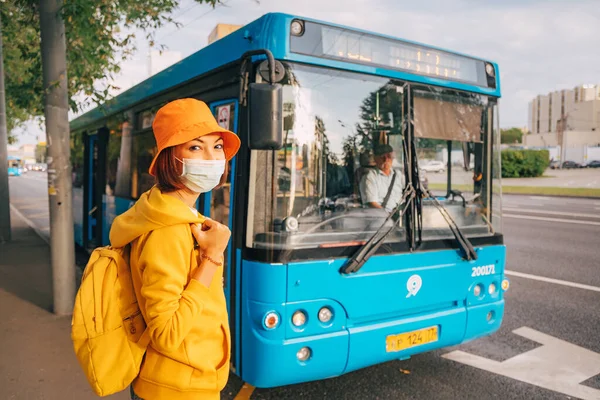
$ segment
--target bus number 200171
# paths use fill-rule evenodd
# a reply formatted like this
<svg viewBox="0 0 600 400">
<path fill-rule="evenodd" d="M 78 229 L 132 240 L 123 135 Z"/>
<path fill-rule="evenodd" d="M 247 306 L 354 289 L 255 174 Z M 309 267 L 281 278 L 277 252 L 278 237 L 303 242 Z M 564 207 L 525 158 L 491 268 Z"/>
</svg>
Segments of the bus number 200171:
<svg viewBox="0 0 600 400">
<path fill-rule="evenodd" d="M 478 267 L 472 267 L 472 277 L 491 275 L 495 273 L 495 265 L 491 264 L 493 265 L 489 265 Z"/>
</svg>

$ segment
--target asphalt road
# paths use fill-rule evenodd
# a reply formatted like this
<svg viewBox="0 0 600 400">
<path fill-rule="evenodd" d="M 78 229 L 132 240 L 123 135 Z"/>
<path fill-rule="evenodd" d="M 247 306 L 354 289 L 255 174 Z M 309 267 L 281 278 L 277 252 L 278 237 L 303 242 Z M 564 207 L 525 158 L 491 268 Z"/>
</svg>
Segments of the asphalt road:
<svg viewBox="0 0 600 400">
<path fill-rule="evenodd" d="M 13 176 L 9 177 L 9 188 L 11 205 L 30 222 L 40 235 L 48 241 L 50 233 L 49 224 L 49 210 L 47 186 L 47 176 L 46 172 L 30 171 L 18 177 Z"/>
<path fill-rule="evenodd" d="M 394 361 L 327 380 L 273 389 L 255 389 L 250 399 L 469 399 L 564 399 L 571 398 L 600 399 L 600 199 L 578 199 L 523 196 L 505 196 L 503 200 L 504 217 L 503 230 L 508 253 L 507 266 L 511 286 L 506 295 L 505 317 L 501 329 L 494 335 L 459 346 L 419 355 L 405 361 Z M 44 174 L 31 172 L 21 177 L 10 179 L 11 203 L 42 232 L 47 232 L 47 202 L 45 178 Z M 243 383 L 233 375 L 221 398 L 234 399 Z"/>
<path fill-rule="evenodd" d="M 547 169 L 544 173 L 543 177 L 529 178 L 503 178 L 502 183 L 506 186 L 522 186 L 576 188 L 584 188 L 595 189 L 600 188 L 600 168 L 570 169 Z M 453 167 L 452 172 L 452 179 L 454 184 L 472 184 L 473 171 L 466 171 L 461 167 Z M 447 183 L 447 173 L 428 172 L 427 176 L 430 183 Z"/>
</svg>

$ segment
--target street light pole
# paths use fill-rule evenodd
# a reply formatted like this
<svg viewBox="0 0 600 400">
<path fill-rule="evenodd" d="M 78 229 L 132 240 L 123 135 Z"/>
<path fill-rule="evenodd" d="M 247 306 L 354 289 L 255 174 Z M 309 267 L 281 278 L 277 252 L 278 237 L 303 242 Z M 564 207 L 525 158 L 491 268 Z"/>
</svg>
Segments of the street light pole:
<svg viewBox="0 0 600 400">
<path fill-rule="evenodd" d="M 65 27 L 61 14 L 62 0 L 40 0 L 39 2 L 43 80 L 45 92 L 45 120 L 47 139 L 48 189 L 49 196 L 51 261 L 53 274 L 53 301 L 55 314 L 66 315 L 72 312 L 75 294 L 75 264 L 72 204 L 72 181 L 70 161 L 70 136 L 68 118 L 68 98 Z"/>
<path fill-rule="evenodd" d="M 569 115 L 561 114 L 561 118 L 558 122 L 557 130 L 558 142 L 560 145 L 560 163 L 559 168 L 561 169 L 563 168 L 563 164 L 565 160 L 566 155 L 565 142 L 565 136 L 566 124 L 568 116 Z"/>
</svg>

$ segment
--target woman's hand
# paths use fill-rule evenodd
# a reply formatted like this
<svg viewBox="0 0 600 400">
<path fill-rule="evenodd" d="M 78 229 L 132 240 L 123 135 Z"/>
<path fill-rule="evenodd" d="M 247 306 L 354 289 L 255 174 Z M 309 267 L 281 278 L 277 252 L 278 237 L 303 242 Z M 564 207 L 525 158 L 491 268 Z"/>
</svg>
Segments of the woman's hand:
<svg viewBox="0 0 600 400">
<path fill-rule="evenodd" d="M 208 218 L 201 226 L 194 224 L 191 225 L 192 233 L 203 255 L 208 257 L 202 257 L 198 267 L 193 273 L 192 278 L 198 281 L 207 287 L 210 287 L 218 266 L 215 262 L 223 262 L 223 254 L 228 244 L 231 233 L 228 227 Z"/>
<path fill-rule="evenodd" d="M 220 260 L 228 244 L 231 234 L 229 228 L 225 225 L 210 219 L 206 219 L 204 223 L 200 226 L 193 224 L 191 226 L 192 233 L 202 253 L 216 260 Z"/>
</svg>

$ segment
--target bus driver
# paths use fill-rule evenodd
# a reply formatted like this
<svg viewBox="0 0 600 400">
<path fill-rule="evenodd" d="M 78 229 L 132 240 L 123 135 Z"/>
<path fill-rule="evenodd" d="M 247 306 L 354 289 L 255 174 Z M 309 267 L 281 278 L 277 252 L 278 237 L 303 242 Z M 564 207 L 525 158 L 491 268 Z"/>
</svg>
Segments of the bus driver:
<svg viewBox="0 0 600 400">
<path fill-rule="evenodd" d="M 360 188 L 363 205 L 372 208 L 382 208 L 389 212 L 393 210 L 401 200 L 403 188 L 402 175 L 400 172 L 393 169 L 394 151 L 390 145 L 379 145 L 374 151 L 376 168 L 371 169 L 361 178 Z"/>
</svg>

